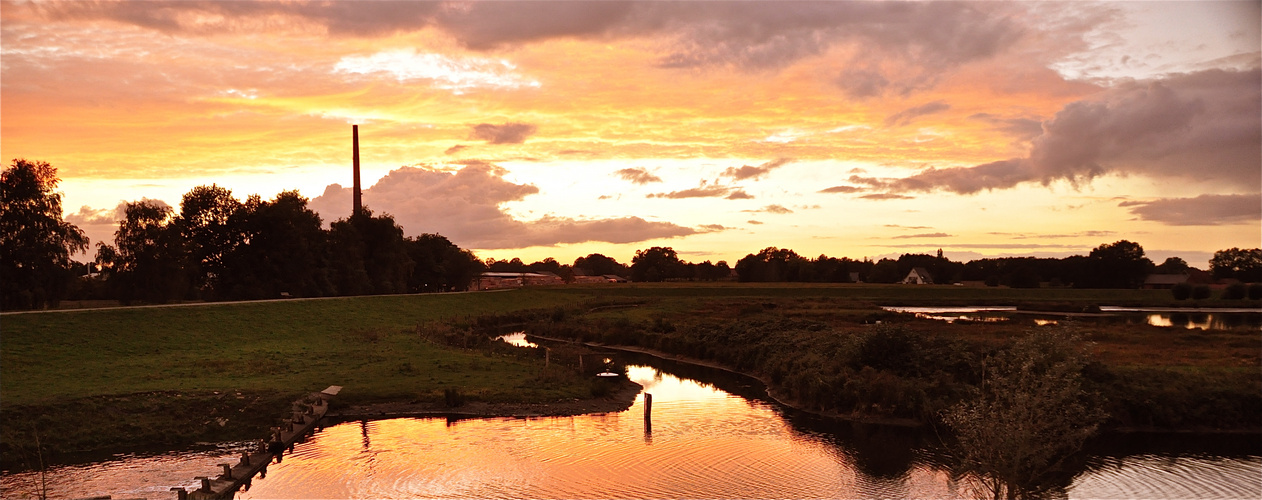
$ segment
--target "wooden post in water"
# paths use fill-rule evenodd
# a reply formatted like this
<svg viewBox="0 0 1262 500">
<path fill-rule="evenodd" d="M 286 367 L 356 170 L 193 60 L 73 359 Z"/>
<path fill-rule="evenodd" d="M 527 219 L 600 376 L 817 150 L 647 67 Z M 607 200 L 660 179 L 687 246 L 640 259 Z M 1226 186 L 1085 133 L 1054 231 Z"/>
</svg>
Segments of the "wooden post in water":
<svg viewBox="0 0 1262 500">
<path fill-rule="evenodd" d="M 647 423 L 651 422 L 652 396 L 650 393 L 645 393 L 644 402 L 644 419 Z"/>
</svg>

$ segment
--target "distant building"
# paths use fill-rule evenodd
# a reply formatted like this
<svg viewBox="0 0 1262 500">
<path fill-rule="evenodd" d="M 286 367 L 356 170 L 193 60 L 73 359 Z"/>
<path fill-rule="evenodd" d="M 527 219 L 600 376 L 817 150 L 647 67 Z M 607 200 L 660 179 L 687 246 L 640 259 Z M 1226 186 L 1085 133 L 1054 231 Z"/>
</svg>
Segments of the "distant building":
<svg viewBox="0 0 1262 500">
<path fill-rule="evenodd" d="M 1150 274 L 1145 280 L 1142 286 L 1143 289 L 1170 289 L 1179 284 L 1187 283 L 1189 278 L 1188 274 L 1184 273 L 1178 274 Z"/>
<path fill-rule="evenodd" d="M 921 267 L 916 267 L 910 271 L 908 275 L 900 282 L 903 284 L 933 284 L 933 279 L 927 270 Z"/>
<path fill-rule="evenodd" d="M 473 290 L 490 290 L 495 289 L 518 288 L 526 286 L 553 285 L 558 285 L 566 283 L 561 277 L 551 272 L 534 273 L 485 272 L 474 279 Z"/>
</svg>

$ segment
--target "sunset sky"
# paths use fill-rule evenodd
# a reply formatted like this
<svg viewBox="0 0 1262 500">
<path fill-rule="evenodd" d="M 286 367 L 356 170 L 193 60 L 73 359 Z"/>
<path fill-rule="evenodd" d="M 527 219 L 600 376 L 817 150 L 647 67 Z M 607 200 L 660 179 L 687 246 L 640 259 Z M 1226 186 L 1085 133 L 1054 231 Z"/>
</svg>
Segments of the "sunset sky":
<svg viewBox="0 0 1262 500">
<path fill-rule="evenodd" d="M 1262 14 L 1257 0 L 1242 2 L 592 2 L 0 2 L 0 148 L 6 166 L 15 158 L 46 161 L 59 169 L 67 217 L 96 241 L 112 242 L 120 203 L 149 198 L 178 207 L 180 196 L 197 185 L 217 183 L 242 198 L 298 188 L 327 223 L 351 212 L 351 124 L 359 124 L 365 206 L 394 216 L 408 235 L 439 233 L 484 258 L 556 259 L 564 264 L 596 251 L 628 263 L 637 249 L 671 245 L 685 261 L 729 261 L 773 245 L 807 256 L 874 257 L 941 250 L 954 261 L 1005 255 L 1067 256 L 1122 239 L 1139 242 L 1155 262 L 1176 255 L 1203 269 L 1215 249 L 1259 246 L 1262 239 Z"/>
</svg>

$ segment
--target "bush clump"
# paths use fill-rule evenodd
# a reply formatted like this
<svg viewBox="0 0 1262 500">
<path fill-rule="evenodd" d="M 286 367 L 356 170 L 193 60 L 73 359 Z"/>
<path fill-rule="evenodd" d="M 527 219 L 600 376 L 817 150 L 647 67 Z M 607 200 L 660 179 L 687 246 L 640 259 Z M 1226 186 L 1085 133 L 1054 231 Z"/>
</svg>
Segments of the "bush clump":
<svg viewBox="0 0 1262 500">
<path fill-rule="evenodd" d="M 1181 301 L 1189 299 L 1192 295 L 1193 289 L 1192 285 L 1185 283 L 1177 283 L 1171 290 L 1172 295 L 1175 300 Z"/>
</svg>

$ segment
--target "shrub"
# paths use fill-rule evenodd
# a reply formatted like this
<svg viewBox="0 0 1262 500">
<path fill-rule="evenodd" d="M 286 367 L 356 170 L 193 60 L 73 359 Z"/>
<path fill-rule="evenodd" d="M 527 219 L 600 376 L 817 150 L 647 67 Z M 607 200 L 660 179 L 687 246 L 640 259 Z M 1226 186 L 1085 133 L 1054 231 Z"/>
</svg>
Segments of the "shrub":
<svg viewBox="0 0 1262 500">
<path fill-rule="evenodd" d="M 1179 301 L 1186 300 L 1192 295 L 1193 289 L 1192 285 L 1185 283 L 1180 283 L 1175 285 L 1171 290 L 1172 295 L 1174 299 Z"/>
<path fill-rule="evenodd" d="M 1249 285 L 1247 292 L 1248 298 L 1252 300 L 1257 300 L 1262 299 L 1262 283 L 1256 283 Z"/>
<path fill-rule="evenodd" d="M 1229 300 L 1241 300 L 1245 298 L 1247 293 L 1247 286 L 1242 283 L 1234 283 L 1226 288 L 1220 299 Z"/>
<path fill-rule="evenodd" d="M 1208 299 L 1211 295 L 1211 289 L 1206 285 L 1198 285 L 1193 288 L 1192 293 L 1192 298 L 1198 300 Z"/>
<path fill-rule="evenodd" d="M 1057 331 L 1036 330 L 1028 336 L 993 357 L 987 368 L 987 380 L 974 397 L 961 402 L 943 413 L 943 418 L 958 440 L 956 448 L 963 474 L 978 477 L 996 499 L 1005 493 L 1008 498 L 1041 497 L 1050 475 L 1093 434 L 1105 417 L 1101 399 L 1085 390 L 1083 371 L 1091 361 L 1080 340 Z"/>
</svg>

